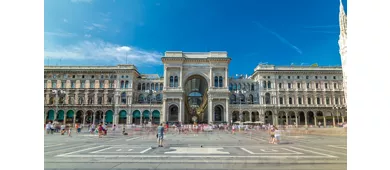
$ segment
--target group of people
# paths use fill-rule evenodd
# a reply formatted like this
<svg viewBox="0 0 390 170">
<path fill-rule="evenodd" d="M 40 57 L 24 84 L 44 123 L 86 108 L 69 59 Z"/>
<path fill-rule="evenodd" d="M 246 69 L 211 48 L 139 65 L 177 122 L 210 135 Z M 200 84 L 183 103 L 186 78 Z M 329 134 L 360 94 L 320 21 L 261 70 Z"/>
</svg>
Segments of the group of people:
<svg viewBox="0 0 390 170">
<path fill-rule="evenodd" d="M 45 126 L 46 132 L 48 134 L 53 134 L 53 132 L 57 132 L 58 128 L 57 130 L 57 124 L 53 122 L 53 124 L 50 120 Z M 60 131 L 61 135 L 64 135 L 66 132 L 68 136 L 71 137 L 71 127 L 68 127 L 68 130 L 65 125 L 61 125 L 60 127 Z M 77 130 L 80 127 L 76 127 Z"/>
<path fill-rule="evenodd" d="M 274 125 L 272 125 L 270 129 L 269 127 L 269 132 L 270 136 L 269 143 L 272 144 L 279 144 L 280 142 L 281 131 Z"/>
</svg>

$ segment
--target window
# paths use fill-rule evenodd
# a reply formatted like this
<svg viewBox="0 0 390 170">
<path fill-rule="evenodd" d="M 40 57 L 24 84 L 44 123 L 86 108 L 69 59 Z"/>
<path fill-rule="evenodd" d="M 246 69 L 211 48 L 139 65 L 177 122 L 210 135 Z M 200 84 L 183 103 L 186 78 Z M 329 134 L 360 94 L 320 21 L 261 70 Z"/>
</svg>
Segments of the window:
<svg viewBox="0 0 390 170">
<path fill-rule="evenodd" d="M 218 76 L 215 76 L 214 81 L 214 87 L 218 87 Z"/>
<path fill-rule="evenodd" d="M 335 98 L 335 104 L 339 104 L 339 99 L 337 98 Z"/>
<path fill-rule="evenodd" d="M 266 88 L 266 81 L 263 81 L 262 85 L 263 83 L 263 88 Z"/>
<path fill-rule="evenodd" d="M 65 79 L 69 77 L 68 76 L 66 73 L 64 76 Z"/>
<path fill-rule="evenodd" d="M 85 82 L 82 82 L 81 84 L 81 88 L 85 88 Z"/>
<path fill-rule="evenodd" d="M 175 76 L 174 79 L 174 87 L 178 87 L 178 76 Z"/>
<path fill-rule="evenodd" d="M 223 87 L 223 80 L 222 76 L 219 76 L 219 87 Z"/>
<path fill-rule="evenodd" d="M 306 76 L 306 79 L 309 79 L 309 76 Z"/>
<path fill-rule="evenodd" d="M 300 76 L 297 76 L 297 79 L 300 79 Z"/>
<path fill-rule="evenodd" d="M 148 82 L 146 85 L 146 90 L 149 91 L 150 89 L 150 84 Z"/>
<path fill-rule="evenodd" d="M 251 84 L 251 90 L 254 91 L 254 84 Z"/>
<path fill-rule="evenodd" d="M 311 98 L 309 98 L 311 97 L 307 98 L 308 105 L 311 105 Z"/>
<path fill-rule="evenodd" d="M 281 96 L 279 102 L 281 104 L 283 104 L 283 98 Z"/>
<path fill-rule="evenodd" d="M 292 102 L 292 98 L 290 96 L 289 98 L 289 104 L 294 104 Z"/>
<path fill-rule="evenodd" d="M 267 104 L 271 104 L 271 98 L 269 93 L 266 93 L 265 96 L 265 103 Z"/>
<path fill-rule="evenodd" d="M 130 76 L 126 75 L 126 79 L 127 78 Z"/>
<path fill-rule="evenodd" d="M 268 88 L 271 88 L 271 83 L 272 82 L 268 81 Z"/>
<path fill-rule="evenodd" d="M 336 76 L 333 76 L 333 79 L 336 79 Z"/>
<path fill-rule="evenodd" d="M 173 76 L 170 76 L 170 82 L 169 87 L 173 87 Z M 144 88 L 143 87 L 143 89 L 144 89 Z"/>
<path fill-rule="evenodd" d="M 325 83 L 325 89 L 328 89 L 328 85 L 329 84 Z"/>
<path fill-rule="evenodd" d="M 57 86 L 56 82 L 53 81 L 52 84 L 52 88 L 57 88 Z"/>
<path fill-rule="evenodd" d="M 83 74 L 82 76 L 83 80 L 85 77 Z"/>
<path fill-rule="evenodd" d="M 90 77 L 93 79 L 96 77 L 93 75 Z"/>
<path fill-rule="evenodd" d="M 320 99 L 321 98 L 317 97 L 317 102 L 318 106 L 320 103 Z"/>
<path fill-rule="evenodd" d="M 330 101 L 328 97 L 326 99 L 326 104 L 329 105 L 330 103 Z"/>
<path fill-rule="evenodd" d="M 268 79 L 270 79 L 270 76 L 268 76 Z"/>
<path fill-rule="evenodd" d="M 290 76 L 288 76 L 288 79 L 290 79 Z"/>
<path fill-rule="evenodd" d="M 104 82 L 102 80 L 99 84 L 100 88 L 104 88 Z"/>
<path fill-rule="evenodd" d="M 316 89 L 320 88 L 319 87 L 319 84 L 317 82 L 316 84 Z"/>
<path fill-rule="evenodd" d="M 306 83 L 307 87 L 308 90 L 310 87 L 310 83 Z"/>
<path fill-rule="evenodd" d="M 263 76 L 263 79 L 266 79 L 266 76 Z"/>
<path fill-rule="evenodd" d="M 124 75 L 122 75 L 121 78 L 124 78 Z"/>
<path fill-rule="evenodd" d="M 90 88 L 95 88 L 95 83 L 93 82 L 90 83 Z"/>
<path fill-rule="evenodd" d="M 288 83 L 288 88 L 291 89 L 291 83 Z"/>
<path fill-rule="evenodd" d="M 75 83 L 73 82 L 71 82 L 71 88 L 75 88 Z"/>
<path fill-rule="evenodd" d="M 318 76 L 315 76 L 315 79 L 318 79 Z"/>
<path fill-rule="evenodd" d="M 154 83 L 151 83 L 151 90 L 155 90 L 154 85 Z"/>
<path fill-rule="evenodd" d="M 232 83 L 230 83 L 229 86 L 229 91 L 232 91 L 233 87 Z"/>
<path fill-rule="evenodd" d="M 47 84 L 45 80 L 44 83 L 44 88 L 47 88 Z"/>
<path fill-rule="evenodd" d="M 163 89 L 163 83 L 160 83 L 160 91 L 164 90 Z"/>
<path fill-rule="evenodd" d="M 65 82 L 61 82 L 61 88 L 65 88 Z"/>
<path fill-rule="evenodd" d="M 337 89 L 337 85 L 338 84 L 334 83 L 334 89 Z"/>
<path fill-rule="evenodd" d="M 296 84 L 298 85 L 298 89 L 302 88 L 301 87 L 301 84 L 300 83 Z"/>
<path fill-rule="evenodd" d="M 298 99 L 298 104 L 300 104 L 301 106 L 302 102 L 302 98 L 300 96 Z"/>
<path fill-rule="evenodd" d="M 72 78 L 75 78 L 75 75 L 72 75 Z"/>
<path fill-rule="evenodd" d="M 237 90 L 241 90 L 241 85 L 240 82 L 237 86 Z"/>
<path fill-rule="evenodd" d="M 99 97 L 98 100 L 98 104 L 101 105 L 103 100 L 103 97 Z"/>
<path fill-rule="evenodd" d="M 278 79 L 281 79 L 281 76 L 278 76 Z"/>
<path fill-rule="evenodd" d="M 282 88 L 282 83 L 279 83 L 279 88 Z"/>
<path fill-rule="evenodd" d="M 125 83 L 125 87 L 126 89 L 129 88 L 129 81 L 126 81 Z"/>
<path fill-rule="evenodd" d="M 101 75 L 101 79 L 105 78 L 104 77 L 104 75 Z"/>
<path fill-rule="evenodd" d="M 327 76 L 324 76 L 324 79 L 327 79 Z"/>
<path fill-rule="evenodd" d="M 53 78 L 56 79 L 56 75 L 53 75 Z"/>
<path fill-rule="evenodd" d="M 111 82 L 109 82 L 109 88 L 113 88 L 113 83 Z"/>
<path fill-rule="evenodd" d="M 121 102 L 122 104 L 126 104 L 126 94 L 124 91 L 121 95 Z"/>
<path fill-rule="evenodd" d="M 140 92 L 141 88 L 141 83 L 138 83 L 137 90 L 139 90 Z"/>
</svg>

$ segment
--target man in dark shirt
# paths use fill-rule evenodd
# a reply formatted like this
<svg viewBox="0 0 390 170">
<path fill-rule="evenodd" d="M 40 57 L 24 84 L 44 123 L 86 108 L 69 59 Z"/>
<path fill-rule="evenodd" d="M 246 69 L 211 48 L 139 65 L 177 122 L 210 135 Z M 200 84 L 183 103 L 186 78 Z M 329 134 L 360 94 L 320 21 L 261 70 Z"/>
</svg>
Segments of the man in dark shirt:
<svg viewBox="0 0 390 170">
<path fill-rule="evenodd" d="M 164 129 L 163 125 L 161 122 L 157 129 L 157 137 L 158 147 L 163 147 L 162 142 L 163 144 Z"/>
</svg>

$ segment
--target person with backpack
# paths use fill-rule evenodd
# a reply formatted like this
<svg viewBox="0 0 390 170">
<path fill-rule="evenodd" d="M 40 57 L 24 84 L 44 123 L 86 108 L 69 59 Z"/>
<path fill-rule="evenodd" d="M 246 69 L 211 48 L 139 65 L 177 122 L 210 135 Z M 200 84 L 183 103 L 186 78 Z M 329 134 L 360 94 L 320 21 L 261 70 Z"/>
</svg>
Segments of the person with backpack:
<svg viewBox="0 0 390 170">
<path fill-rule="evenodd" d="M 158 147 L 163 147 L 163 143 L 162 145 L 163 141 L 164 133 L 164 128 L 162 123 L 160 123 L 160 124 L 157 128 L 157 139 Z"/>
</svg>

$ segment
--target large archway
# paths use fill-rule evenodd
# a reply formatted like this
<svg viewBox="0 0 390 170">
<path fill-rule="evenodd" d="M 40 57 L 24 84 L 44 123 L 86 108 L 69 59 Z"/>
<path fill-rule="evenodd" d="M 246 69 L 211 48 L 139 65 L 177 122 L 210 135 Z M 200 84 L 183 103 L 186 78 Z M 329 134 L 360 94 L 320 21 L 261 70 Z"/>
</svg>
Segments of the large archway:
<svg viewBox="0 0 390 170">
<path fill-rule="evenodd" d="M 105 114 L 105 118 L 104 119 L 105 123 L 109 124 L 113 124 L 114 120 L 113 122 L 113 111 L 109 110 L 107 110 Z M 99 112 L 104 113 L 102 111 Z"/>
<path fill-rule="evenodd" d="M 243 114 L 243 122 L 249 122 L 250 120 L 250 116 L 248 111 L 244 111 Z"/>
<path fill-rule="evenodd" d="M 147 123 L 150 122 L 150 111 L 148 110 L 144 110 L 142 115 L 142 119 L 143 123 Z"/>
<path fill-rule="evenodd" d="M 83 123 L 83 112 L 80 110 L 76 112 L 76 118 L 75 123 L 79 123 L 79 124 Z"/>
<path fill-rule="evenodd" d="M 90 110 L 86 112 L 86 117 L 85 120 L 86 118 L 86 123 L 89 124 L 93 123 L 93 112 Z"/>
<path fill-rule="evenodd" d="M 299 111 L 301 112 L 298 112 L 299 117 L 298 118 L 298 124 L 301 125 L 305 125 L 305 115 L 303 111 Z"/>
<path fill-rule="evenodd" d="M 155 124 L 159 124 L 160 122 L 160 112 L 158 110 L 154 110 L 152 113 L 152 120 L 153 122 L 151 123 Z"/>
<path fill-rule="evenodd" d="M 54 118 L 54 110 L 49 110 L 46 118 L 46 122 L 50 122 L 49 121 L 53 122 Z"/>
<path fill-rule="evenodd" d="M 132 120 L 134 124 L 138 124 L 136 125 L 140 124 L 140 118 L 141 114 L 139 110 L 135 110 L 134 112 L 133 110 L 133 120 Z"/>
<path fill-rule="evenodd" d="M 74 111 L 73 110 L 69 110 L 66 115 L 66 121 L 65 119 L 66 124 L 72 124 L 73 123 L 73 119 L 75 115 L 74 116 Z"/>
<path fill-rule="evenodd" d="M 127 120 L 127 112 L 125 110 L 121 110 L 119 114 L 119 120 L 118 124 L 126 124 Z"/>
<path fill-rule="evenodd" d="M 214 107 L 214 122 L 222 122 L 223 120 L 223 107 L 220 105 L 218 105 Z"/>
<path fill-rule="evenodd" d="M 260 120 L 260 116 L 258 111 L 255 111 L 251 113 L 252 115 L 252 122 L 259 122 Z"/>
<path fill-rule="evenodd" d="M 102 122 L 103 122 L 103 111 L 99 111 L 101 110 L 95 112 L 95 120 L 94 124 L 97 125 Z"/>
<path fill-rule="evenodd" d="M 65 112 L 63 110 L 59 110 L 57 113 L 56 121 L 57 120 L 59 122 L 63 122 L 64 120 Z"/>
<path fill-rule="evenodd" d="M 173 122 L 177 122 L 178 120 L 178 107 L 175 105 L 171 105 L 169 108 L 169 110 L 168 121 Z"/>
<path fill-rule="evenodd" d="M 263 123 L 268 124 L 274 125 L 273 124 L 273 113 L 270 111 L 266 111 L 265 114 L 265 122 Z"/>
<path fill-rule="evenodd" d="M 208 82 L 205 77 L 204 77 L 200 75 L 192 75 L 186 79 L 184 87 L 184 95 L 185 99 L 184 100 L 185 106 L 184 110 L 185 110 L 184 122 L 187 123 L 192 123 L 194 120 L 200 123 L 208 122 L 208 93 L 207 95 L 208 87 Z"/>
<path fill-rule="evenodd" d="M 233 111 L 232 116 L 232 122 L 234 123 L 239 121 L 239 111 Z"/>
<path fill-rule="evenodd" d="M 314 113 L 312 111 L 308 111 L 310 112 L 307 112 L 307 117 L 308 125 L 314 125 Z"/>
</svg>

